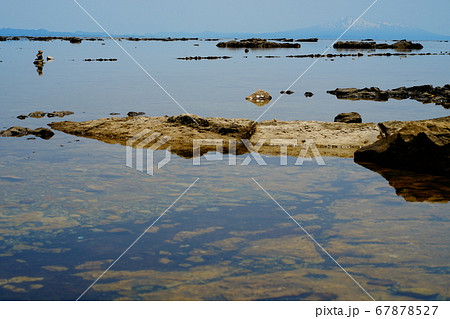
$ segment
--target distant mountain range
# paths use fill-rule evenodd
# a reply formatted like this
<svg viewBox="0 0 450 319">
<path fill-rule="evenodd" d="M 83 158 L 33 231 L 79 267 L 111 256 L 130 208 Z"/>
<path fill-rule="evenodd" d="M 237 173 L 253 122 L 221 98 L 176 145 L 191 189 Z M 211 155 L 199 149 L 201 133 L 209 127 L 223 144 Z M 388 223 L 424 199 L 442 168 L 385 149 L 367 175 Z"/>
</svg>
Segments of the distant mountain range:
<svg viewBox="0 0 450 319">
<path fill-rule="evenodd" d="M 208 31 L 198 33 L 182 32 L 167 32 L 149 33 L 141 35 L 135 34 L 112 34 L 116 37 L 188 37 L 211 38 L 247 38 L 251 37 L 270 38 L 305 38 L 316 37 L 320 39 L 336 39 L 356 20 L 351 17 L 347 17 L 331 23 L 310 27 L 284 31 L 264 33 L 250 33 L 246 32 L 236 33 L 224 33 Z M 441 35 L 420 29 L 396 24 L 392 24 L 384 22 L 380 23 L 375 23 L 361 19 L 356 22 L 341 39 L 364 39 L 369 38 L 377 40 L 407 39 L 410 40 L 450 40 L 450 35 Z M 89 37 L 102 37 L 107 36 L 101 32 L 86 32 L 82 31 L 70 32 L 56 32 L 43 29 L 33 30 L 4 28 L 0 30 L 0 36 L 66 36 Z"/>
</svg>

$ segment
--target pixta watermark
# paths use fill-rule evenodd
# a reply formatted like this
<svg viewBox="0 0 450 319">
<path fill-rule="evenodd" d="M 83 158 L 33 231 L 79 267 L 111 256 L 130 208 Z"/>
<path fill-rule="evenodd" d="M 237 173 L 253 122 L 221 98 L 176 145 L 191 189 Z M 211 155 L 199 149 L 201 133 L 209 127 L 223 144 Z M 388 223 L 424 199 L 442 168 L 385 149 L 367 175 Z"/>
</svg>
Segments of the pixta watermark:
<svg viewBox="0 0 450 319">
<path fill-rule="evenodd" d="M 306 161 L 316 161 L 317 165 L 322 166 L 326 164 L 319 151 L 313 139 L 307 139 L 300 142 L 296 139 L 261 139 L 254 143 L 247 139 L 238 140 L 234 139 L 193 139 L 185 145 L 192 145 L 192 149 L 186 151 L 192 154 L 192 162 L 193 166 L 199 166 L 206 161 L 227 161 L 227 165 L 234 166 L 238 165 L 243 166 L 249 165 L 253 162 L 258 165 L 266 167 L 267 163 L 261 155 L 264 151 L 265 146 L 271 148 L 270 154 L 276 154 L 279 158 L 279 166 L 288 166 L 288 156 L 295 158 L 294 166 L 301 166 Z M 171 161 L 171 147 L 166 145 L 172 138 L 147 129 L 140 132 L 128 140 L 126 144 L 126 166 L 133 167 L 137 170 L 153 176 L 155 169 L 160 169 Z M 154 155 L 156 150 L 165 151 L 164 158 L 157 162 Z M 206 154 L 202 154 L 202 148 L 207 150 Z M 239 158 L 239 164 L 237 154 L 242 154 Z"/>
</svg>

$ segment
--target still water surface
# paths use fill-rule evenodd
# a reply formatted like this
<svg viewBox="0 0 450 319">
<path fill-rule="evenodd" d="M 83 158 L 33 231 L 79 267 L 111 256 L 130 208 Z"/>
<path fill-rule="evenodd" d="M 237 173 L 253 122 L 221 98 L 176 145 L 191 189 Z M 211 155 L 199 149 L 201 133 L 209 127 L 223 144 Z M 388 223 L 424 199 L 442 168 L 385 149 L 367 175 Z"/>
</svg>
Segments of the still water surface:
<svg viewBox="0 0 450 319">
<path fill-rule="evenodd" d="M 240 166 L 245 156 L 238 158 L 238 166 L 228 166 L 226 161 L 202 161 L 202 166 L 192 166 L 192 160 L 173 156 L 170 163 L 150 176 L 126 167 L 124 147 L 56 132 L 50 140 L 0 137 L 0 300 L 74 300 L 199 177 L 198 181 L 82 298 L 87 300 L 368 300 L 368 296 L 255 184 L 253 177 L 377 300 L 450 300 L 449 247 L 450 181 L 442 178 L 384 170 L 376 172 L 355 164 L 351 159 L 325 158 L 326 166 L 320 166 L 314 161 L 296 167 L 291 157 L 288 166 L 280 166 L 278 158 L 264 156 L 267 166 Z M 41 127 L 56 119 L 16 119 L 17 115 L 37 111 L 72 110 L 75 114 L 60 120 L 87 120 L 105 117 L 111 112 L 145 111 L 148 116 L 183 113 L 113 42 L 108 41 L 74 45 L 64 42 L 3 42 L 0 46 L 0 116 L 2 129 L 12 126 Z M 265 110 L 245 101 L 244 97 L 262 87 L 274 96 L 293 82 L 313 60 L 284 58 L 290 54 L 321 53 L 331 42 L 306 43 L 299 49 L 252 51 L 217 49 L 214 42 L 200 41 L 176 42 L 133 42 L 121 41 L 122 45 L 191 113 L 206 116 L 256 118 Z M 382 102 L 338 100 L 325 92 L 338 87 L 378 86 L 383 89 L 424 84 L 443 85 L 448 83 L 448 56 L 366 57 L 321 59 L 293 89 L 297 93 L 282 98 L 262 119 L 331 121 L 339 112 L 358 111 L 365 121 L 414 120 L 450 115 L 443 107 L 409 100 Z M 44 65 L 43 76 L 38 76 L 32 62 L 38 49 L 57 60 Z M 196 55 L 230 55 L 229 60 L 183 61 L 175 58 Z M 449 51 L 448 43 L 425 42 L 423 52 Z M 118 62 L 84 62 L 84 58 L 118 58 Z M 276 59 L 257 58 L 258 55 L 278 55 Z M 315 95 L 308 99 L 302 95 L 311 90 Z"/>
</svg>

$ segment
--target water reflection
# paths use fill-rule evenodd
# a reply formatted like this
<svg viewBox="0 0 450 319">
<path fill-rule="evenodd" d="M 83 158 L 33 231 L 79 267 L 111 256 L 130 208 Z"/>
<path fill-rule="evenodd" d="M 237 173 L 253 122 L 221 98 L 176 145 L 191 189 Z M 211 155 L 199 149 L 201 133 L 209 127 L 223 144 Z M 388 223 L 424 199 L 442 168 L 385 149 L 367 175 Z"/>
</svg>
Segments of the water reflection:
<svg viewBox="0 0 450 319">
<path fill-rule="evenodd" d="M 407 202 L 426 202 L 447 203 L 450 199 L 450 177 L 432 175 L 394 169 L 386 168 L 376 165 L 368 163 L 357 163 L 360 165 L 378 173 L 388 181 L 390 186 L 396 189 L 396 194 L 403 197 Z"/>
<path fill-rule="evenodd" d="M 33 63 L 35 65 L 37 73 L 41 76 L 43 75 L 43 70 L 45 63 L 43 57 L 43 51 L 41 50 L 40 49 L 36 55 L 36 58 Z"/>
</svg>

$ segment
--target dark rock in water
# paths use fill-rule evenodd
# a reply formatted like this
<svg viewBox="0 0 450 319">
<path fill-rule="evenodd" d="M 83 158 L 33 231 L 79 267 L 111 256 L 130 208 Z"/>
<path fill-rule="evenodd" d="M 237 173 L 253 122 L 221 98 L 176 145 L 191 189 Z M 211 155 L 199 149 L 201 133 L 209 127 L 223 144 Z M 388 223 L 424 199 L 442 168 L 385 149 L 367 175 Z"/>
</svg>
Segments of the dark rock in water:
<svg viewBox="0 0 450 319">
<path fill-rule="evenodd" d="M 244 51 L 246 53 L 250 52 L 248 51 L 250 50 L 246 48 Z"/>
<path fill-rule="evenodd" d="M 304 93 L 305 97 L 312 97 L 314 94 L 311 92 L 308 91 Z"/>
<path fill-rule="evenodd" d="M 51 118 L 52 117 L 61 117 L 61 118 L 65 116 L 74 114 L 74 112 L 70 111 L 56 111 L 52 112 L 49 112 L 47 115 L 47 117 Z"/>
<path fill-rule="evenodd" d="M 355 162 L 360 163 L 375 163 L 384 167 L 388 167 L 440 175 L 450 176 L 450 116 L 436 119 L 410 122 L 384 122 L 379 124 L 380 128 L 383 133 L 382 139 L 368 146 L 361 148 L 355 152 L 354 157 Z"/>
<path fill-rule="evenodd" d="M 352 112 L 348 113 L 341 113 L 337 115 L 334 119 L 334 122 L 351 123 L 362 123 L 362 119 L 360 115 L 356 112 Z"/>
<path fill-rule="evenodd" d="M 132 112 L 128 112 L 127 115 L 129 117 L 133 117 L 138 116 L 145 115 L 145 112 L 136 112 L 130 111 Z"/>
<path fill-rule="evenodd" d="M 17 118 L 23 120 L 29 117 L 26 115 L 22 115 L 24 114 L 17 116 Z"/>
<path fill-rule="evenodd" d="M 10 136 L 19 137 L 28 135 L 28 130 L 27 128 L 16 126 L 18 127 L 11 127 L 8 129 L 0 132 L 0 135 L 3 136 Z"/>
<path fill-rule="evenodd" d="M 384 101 L 388 101 L 389 96 L 387 92 L 383 91 L 376 87 L 371 87 L 369 88 L 358 89 L 354 88 L 337 88 L 336 90 L 328 91 L 326 92 L 335 96 L 340 99 L 346 99 L 357 100 L 362 99 L 367 100 Z"/>
<path fill-rule="evenodd" d="M 29 129 L 29 134 L 30 134 L 34 135 L 43 139 L 49 139 L 55 134 L 50 129 L 46 128 L 36 128 L 38 129 L 30 130 Z"/>
<path fill-rule="evenodd" d="M 54 134 L 50 129 L 46 128 L 28 129 L 29 128 L 19 127 L 12 127 L 8 129 L 0 132 L 0 136 L 9 137 L 20 137 L 28 135 L 34 135 L 43 139 L 50 139 Z"/>
<path fill-rule="evenodd" d="M 318 42 L 318 38 L 308 38 L 304 39 L 300 38 L 300 39 L 295 40 L 295 42 Z"/>
<path fill-rule="evenodd" d="M 393 48 L 399 50 L 418 50 L 423 49 L 423 46 L 419 43 L 412 43 L 411 41 L 401 40 L 393 44 L 392 45 Z"/>
<path fill-rule="evenodd" d="M 286 90 L 282 90 L 281 89 L 280 94 L 286 94 L 290 95 L 294 93 L 294 91 L 288 90 L 284 91 Z"/>
<path fill-rule="evenodd" d="M 0 36 L 0 41 L 7 41 L 7 37 L 3 36 Z"/>
<path fill-rule="evenodd" d="M 411 41 L 401 40 L 390 45 L 386 43 L 380 43 L 364 41 L 359 42 L 357 41 L 346 41 L 348 42 L 339 41 L 332 46 L 336 49 L 385 49 L 408 50 L 419 50 L 424 47 L 419 43 L 412 43 Z"/>
<path fill-rule="evenodd" d="M 67 40 L 71 43 L 74 44 L 78 44 L 82 42 L 82 39 L 75 37 L 70 37 L 65 39 Z"/>
<path fill-rule="evenodd" d="M 114 112 L 112 112 L 108 114 L 112 115 L 120 115 L 120 113 Z"/>
<path fill-rule="evenodd" d="M 173 116 L 168 118 L 166 122 L 172 123 L 176 123 L 189 126 L 197 126 L 206 127 L 210 126 L 210 124 L 208 120 L 195 115 L 191 115 L 183 114 L 184 115 Z"/>
<path fill-rule="evenodd" d="M 272 42 L 265 39 L 256 38 L 244 39 L 239 41 L 233 40 L 226 42 L 219 42 L 216 47 L 237 48 L 299 48 L 301 47 L 299 43 L 288 43 Z"/>
<path fill-rule="evenodd" d="M 92 58 L 94 59 L 90 58 L 87 58 L 83 60 L 86 62 L 114 62 L 118 60 L 117 58 Z"/>
<path fill-rule="evenodd" d="M 384 91 L 376 87 L 359 89 L 353 88 L 338 88 L 334 90 L 326 92 L 335 96 L 339 99 L 363 100 L 386 101 L 391 98 L 396 99 L 413 99 L 423 103 L 432 103 L 443 106 L 445 108 L 450 108 L 450 85 L 448 84 L 441 87 L 434 87 L 431 85 L 425 85 L 409 87 L 401 87 L 394 89 Z"/>
<path fill-rule="evenodd" d="M 29 117 L 34 118 L 41 118 L 45 116 L 46 114 L 45 112 L 41 111 L 34 111 L 36 112 L 32 112 L 28 114 Z"/>
<path fill-rule="evenodd" d="M 192 57 L 188 57 L 176 58 L 179 60 L 210 60 L 225 59 L 229 59 L 233 57 L 229 56 L 208 56 L 204 57 L 198 56 L 190 56 Z"/>
</svg>

